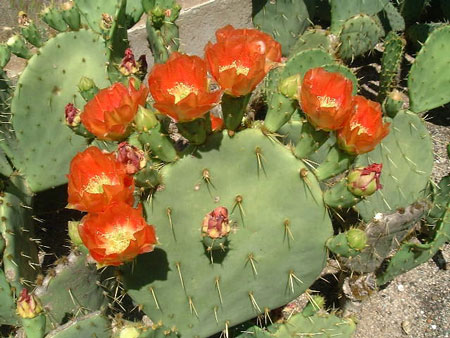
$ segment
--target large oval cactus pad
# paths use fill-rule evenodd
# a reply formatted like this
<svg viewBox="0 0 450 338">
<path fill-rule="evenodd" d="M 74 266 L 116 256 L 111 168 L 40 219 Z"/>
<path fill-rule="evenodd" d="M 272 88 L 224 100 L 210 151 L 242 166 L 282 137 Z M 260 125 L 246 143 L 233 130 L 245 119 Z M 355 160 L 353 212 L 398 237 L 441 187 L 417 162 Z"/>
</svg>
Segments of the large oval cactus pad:
<svg viewBox="0 0 450 338">
<path fill-rule="evenodd" d="M 430 135 L 421 119 L 410 111 L 402 111 L 397 114 L 391 123 L 389 135 L 372 151 L 357 158 L 355 166 L 366 166 L 372 163 L 382 163 L 383 167 L 380 181 L 383 188 L 360 202 L 356 206 L 357 211 L 361 214 L 364 220 L 368 221 L 379 212 L 384 213 L 408 206 L 426 195 L 425 189 L 431 174 L 433 163 L 433 149 Z"/>
<path fill-rule="evenodd" d="M 160 244 L 154 252 L 139 257 L 133 266 L 126 267 L 123 272 L 126 289 L 135 302 L 141 306 L 154 322 L 162 322 L 165 326 L 177 328 L 184 337 L 205 337 L 276 307 L 285 304 L 305 291 L 318 277 L 325 263 L 326 255 L 324 244 L 332 232 L 330 220 L 322 201 L 322 196 L 318 183 L 311 174 L 301 179 L 300 171 L 305 168 L 304 164 L 295 158 L 287 148 L 263 135 L 259 129 L 247 129 L 230 138 L 226 133 L 213 136 L 195 153 L 163 168 L 162 173 L 163 186 L 146 206 L 148 222 L 155 225 Z M 228 207 L 233 225 L 228 251 L 212 263 L 201 240 L 200 229 L 204 216 L 218 206 Z M 209 179 L 205 180 L 202 175 L 205 169 L 209 172 Z M 236 196 L 242 196 L 242 203 L 236 203 Z"/>
<path fill-rule="evenodd" d="M 78 151 L 82 150 L 86 143 L 84 138 L 77 136 L 65 125 L 64 116 L 64 109 L 67 103 L 73 103 L 82 109 L 84 102 L 78 92 L 77 85 L 82 76 L 86 76 L 94 80 L 97 86 L 101 88 L 108 86 L 106 67 L 107 58 L 104 42 L 99 35 L 85 30 L 59 34 L 44 45 L 29 61 L 17 84 L 12 103 L 12 121 L 16 134 L 19 151 L 15 152 L 13 160 L 14 164 L 27 179 L 32 190 L 36 192 L 65 183 L 70 161 Z"/>
</svg>

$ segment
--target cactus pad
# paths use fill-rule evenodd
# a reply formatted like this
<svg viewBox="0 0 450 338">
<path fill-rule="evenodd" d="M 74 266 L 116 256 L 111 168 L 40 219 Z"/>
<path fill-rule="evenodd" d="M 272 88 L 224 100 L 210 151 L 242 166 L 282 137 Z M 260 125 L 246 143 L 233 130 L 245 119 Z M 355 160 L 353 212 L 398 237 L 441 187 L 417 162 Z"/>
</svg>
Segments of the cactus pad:
<svg viewBox="0 0 450 338">
<path fill-rule="evenodd" d="M 425 191 L 431 172 L 433 164 L 433 151 L 431 138 L 422 120 L 412 112 L 406 111 L 400 111 L 391 122 L 389 135 L 372 151 L 357 157 L 355 166 L 364 167 L 373 163 L 382 163 L 383 167 L 380 181 L 383 188 L 360 202 L 355 207 L 364 220 L 368 221 L 377 213 L 383 213 L 392 211 L 398 208 L 403 208 L 412 203 L 425 197 Z"/>
<path fill-rule="evenodd" d="M 20 151 L 15 151 L 12 160 L 21 173 L 25 175 L 33 191 L 39 191 L 65 183 L 70 161 L 76 153 L 84 148 L 86 144 L 85 139 L 75 135 L 64 123 L 64 109 L 66 104 L 71 102 L 80 107 L 84 102 L 78 94 L 77 85 L 82 76 L 87 76 L 91 78 L 101 87 L 107 87 L 106 62 L 104 43 L 100 36 L 88 31 L 81 30 L 77 32 L 62 33 L 47 42 L 33 58 L 29 60 L 28 65 L 22 74 L 17 85 L 11 107 L 13 123 Z M 64 52 L 64 58 L 60 57 Z"/>
<path fill-rule="evenodd" d="M 71 321 L 65 324 L 50 332 L 46 336 L 46 338 L 62 338 L 85 337 L 107 338 L 111 338 L 111 324 L 109 320 L 98 311 L 97 311 Z"/>
<path fill-rule="evenodd" d="M 436 29 L 430 34 L 422 48 L 418 54 L 415 61 L 412 66 L 408 79 L 408 86 L 410 98 L 410 109 L 417 113 L 423 112 L 440 106 L 450 101 L 450 93 L 447 89 L 450 78 L 450 71 L 448 64 L 450 61 L 450 45 L 448 42 L 450 38 L 450 24 L 446 26 Z"/>
<path fill-rule="evenodd" d="M 320 189 L 313 175 L 307 175 L 307 171 L 302 162 L 298 160 L 283 146 L 265 136 L 257 129 L 248 129 L 236 134 L 231 139 L 226 133 L 214 135 L 193 154 L 161 169 L 162 184 L 151 200 L 145 207 L 149 223 L 154 224 L 161 245 L 151 253 L 139 256 L 133 267 L 128 266 L 123 269 L 124 282 L 128 293 L 154 321 L 169 327 L 175 327 L 185 337 L 207 336 L 284 304 L 301 294 L 319 275 L 325 259 L 325 241 L 331 234 L 330 221 L 323 203 Z M 202 243 L 200 230 L 204 216 L 218 206 L 224 206 L 229 210 L 232 229 L 227 250 L 212 256 Z"/>
</svg>

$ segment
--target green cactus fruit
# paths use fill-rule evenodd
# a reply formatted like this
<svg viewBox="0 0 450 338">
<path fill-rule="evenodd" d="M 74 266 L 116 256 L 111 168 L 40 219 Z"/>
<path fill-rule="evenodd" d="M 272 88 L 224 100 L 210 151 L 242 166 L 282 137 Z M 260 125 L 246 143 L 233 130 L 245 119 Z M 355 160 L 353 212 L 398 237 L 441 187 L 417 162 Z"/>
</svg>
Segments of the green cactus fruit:
<svg viewBox="0 0 450 338">
<path fill-rule="evenodd" d="M 382 104 L 382 109 L 384 114 L 392 118 L 394 118 L 397 113 L 403 109 L 404 103 L 406 99 L 406 95 L 394 89 L 394 90 L 387 95 Z"/>
<path fill-rule="evenodd" d="M 331 53 L 332 38 L 330 34 L 327 30 L 319 29 L 309 29 L 299 36 L 297 40 L 291 49 L 289 55 L 294 55 L 302 51 L 313 49 L 321 49 L 327 52 Z"/>
<path fill-rule="evenodd" d="M 337 208 L 337 209 L 348 208 L 353 206 L 359 202 L 362 199 L 349 191 L 348 187 L 348 183 L 346 179 L 343 179 L 331 187 L 324 191 L 324 200 L 326 204 L 330 207 Z"/>
<path fill-rule="evenodd" d="M 281 93 L 287 97 L 294 100 L 298 100 L 299 96 L 298 98 L 299 89 L 301 85 L 301 78 L 300 74 L 295 74 L 281 81 L 278 88 Z"/>
<path fill-rule="evenodd" d="M 39 54 L 34 55 L 21 75 L 15 90 L 13 99 L 11 104 L 12 122 L 17 140 L 18 151 L 7 153 L 12 160 L 16 168 L 25 176 L 32 190 L 36 192 L 65 183 L 69 164 L 74 155 L 86 146 L 85 138 L 74 135 L 65 125 L 64 110 L 67 103 L 72 102 L 76 106 L 82 106 L 82 100 L 77 91 L 77 86 L 82 76 L 89 76 L 101 87 L 108 87 L 106 72 L 106 62 L 104 42 L 98 35 L 86 30 L 75 32 L 61 33 L 47 42 L 40 50 Z M 35 98 L 30 102 L 29 97 Z M 90 50 L 86 55 L 85 50 Z"/>
<path fill-rule="evenodd" d="M 419 265 L 424 263 L 433 257 L 436 253 L 444 244 L 450 240 L 450 204 L 447 202 L 447 209 L 442 219 L 436 224 L 432 238 L 428 242 L 417 244 L 418 243 L 408 242 L 402 244 L 400 248 L 390 260 L 388 265 L 385 271 L 377 277 L 377 281 L 378 285 L 382 285 L 393 279 L 398 275 L 414 268 Z"/>
<path fill-rule="evenodd" d="M 93 99 L 96 94 L 98 93 L 99 89 L 91 78 L 84 76 L 82 76 L 77 86 L 79 92 L 83 99 L 87 102 L 88 102 Z"/>
<path fill-rule="evenodd" d="M 246 110 L 249 101 L 252 93 L 247 94 L 243 96 L 235 97 L 224 93 L 221 100 L 221 104 L 224 123 L 226 129 L 234 131 L 238 129 L 241 125 L 242 119 Z"/>
<path fill-rule="evenodd" d="M 346 233 L 341 233 L 328 239 L 326 243 L 327 248 L 336 255 L 344 257 L 353 257 L 359 254 L 361 252 L 357 250 L 356 250 L 349 245 Z"/>
<path fill-rule="evenodd" d="M 154 112 L 148 109 L 141 106 L 139 106 L 138 110 L 134 119 L 134 122 L 136 130 L 140 132 L 146 132 L 151 129 L 157 126 L 159 122 L 158 121 Z"/>
<path fill-rule="evenodd" d="M 303 163 L 292 155 L 288 149 L 266 136 L 258 129 L 246 129 L 230 137 L 226 132 L 211 135 L 207 142 L 188 155 L 173 164 L 166 165 L 161 170 L 162 184 L 151 200 L 144 204 L 148 219 L 155 226 L 161 246 L 148 254 L 138 256 L 134 265 L 123 266 L 123 281 L 127 292 L 155 322 L 161 322 L 168 327 L 174 327 L 185 337 L 207 336 L 286 303 L 303 292 L 319 275 L 325 260 L 324 242 L 331 234 L 330 222 L 323 203 L 319 186 L 313 175 L 306 177 L 300 173 L 308 172 Z M 200 230 L 204 216 L 219 205 L 228 208 L 231 227 L 229 250 L 217 255 L 205 251 Z"/>
<path fill-rule="evenodd" d="M 29 59 L 33 55 L 30 51 L 26 45 L 26 43 L 23 37 L 19 35 L 14 35 L 7 40 L 6 44 L 11 52 L 17 56 L 25 59 Z"/>
<path fill-rule="evenodd" d="M 395 5 L 390 2 L 388 2 L 384 7 L 382 11 L 378 13 L 378 15 L 382 23 L 385 30 L 386 31 L 400 32 L 405 30 L 405 20 L 399 12 Z"/>
<path fill-rule="evenodd" d="M 376 14 L 383 10 L 389 1 L 390 0 L 369 0 L 371 1 L 363 0 L 330 0 L 331 10 L 331 24 L 330 29 L 332 33 L 337 34 L 342 28 L 345 24 L 346 21 L 355 16 L 360 15 L 366 15 L 371 16 Z"/>
<path fill-rule="evenodd" d="M 72 320 L 48 333 L 45 337 L 48 338 L 62 338 L 85 337 L 107 338 L 111 338 L 111 323 L 100 311 L 96 311 Z"/>
<path fill-rule="evenodd" d="M 9 61 L 10 60 L 11 52 L 7 45 L 3 43 L 0 43 L 0 68 L 3 69 Z"/>
<path fill-rule="evenodd" d="M 385 48 L 382 58 L 381 63 L 381 67 L 379 91 L 377 99 L 380 103 L 384 100 L 388 93 L 392 91 L 396 87 L 403 57 L 403 53 L 406 41 L 395 33 L 391 31 L 386 37 L 384 46 Z"/>
<path fill-rule="evenodd" d="M 351 248 L 359 251 L 364 249 L 367 244 L 367 237 L 366 233 L 362 230 L 354 228 L 347 231 L 346 234 L 347 239 L 348 243 Z"/>
<path fill-rule="evenodd" d="M 28 283 L 33 282 L 40 271 L 40 267 L 38 263 L 36 243 L 31 240 L 34 235 L 34 230 L 31 215 L 31 209 L 26 205 L 17 197 L 9 193 L 2 193 L 0 200 L 1 234 L 5 241 L 5 247 L 3 251 L 3 268 L 7 279 L 11 286 L 18 292 L 22 289 L 23 282 Z"/>
<path fill-rule="evenodd" d="M 170 138 L 162 124 L 159 121 L 156 126 L 150 129 L 146 132 L 142 132 L 139 136 L 139 140 L 144 148 L 151 151 L 151 156 L 162 161 L 167 162 L 172 162 L 177 160 L 178 156 L 173 144 Z"/>
<path fill-rule="evenodd" d="M 310 6 L 310 1 L 298 0 L 279 0 L 275 2 L 271 1 L 266 1 L 258 0 L 253 2 L 253 23 L 255 27 L 269 34 L 282 45 L 282 55 L 288 55 L 291 48 L 295 43 L 297 39 L 305 30 L 310 25 L 313 14 L 314 6 Z"/>
<path fill-rule="evenodd" d="M 447 70 L 447 65 L 450 61 L 450 46 L 447 42 L 450 38 L 450 25 L 446 25 L 435 30 L 430 34 L 422 48 L 416 57 L 415 61 L 412 66 L 408 78 L 408 87 L 410 99 L 410 109 L 417 113 L 423 112 L 440 106 L 450 101 L 450 93 L 445 89 L 447 84 L 450 79 L 450 74 Z"/>
<path fill-rule="evenodd" d="M 267 94 L 268 110 L 264 121 L 264 125 L 267 130 L 271 132 L 275 132 L 284 124 L 288 121 L 297 108 L 298 104 L 285 96 L 278 91 L 278 87 L 281 81 L 293 75 L 300 74 L 301 78 L 310 69 L 335 62 L 334 61 L 331 55 L 319 49 L 313 49 L 301 52 L 289 58 L 282 69 L 275 69 L 274 71 L 270 72 L 267 81 Z"/>
<path fill-rule="evenodd" d="M 62 324 L 69 314 L 75 316 L 81 311 L 92 310 L 90 311 L 98 310 L 105 306 L 107 302 L 101 283 L 101 277 L 94 264 L 88 264 L 86 255 L 79 252 L 73 252 L 68 256 L 61 260 L 60 264 L 55 267 L 44 279 L 42 285 L 38 286 L 35 291 L 35 295 L 39 297 L 44 307 L 48 319 L 47 328 L 53 327 Z"/>
<path fill-rule="evenodd" d="M 21 321 L 27 338 L 43 338 L 45 334 L 46 320 L 46 318 L 44 314 L 39 314 L 39 315 L 33 318 L 22 318 L 22 320 Z"/>
<path fill-rule="evenodd" d="M 68 1 L 70 2 L 66 2 L 61 5 L 62 9 L 61 14 L 63 19 L 70 28 L 72 30 L 79 30 L 81 27 L 81 18 L 79 10 L 77 9 L 72 1 Z"/>
<path fill-rule="evenodd" d="M 391 120 L 390 132 L 373 151 L 356 157 L 355 166 L 365 167 L 373 163 L 383 163 L 383 169 L 379 182 L 384 187 L 376 193 L 362 200 L 355 207 L 365 221 L 370 221 L 378 213 L 391 212 L 399 208 L 404 208 L 412 203 L 425 197 L 427 185 L 430 177 L 433 164 L 433 151 L 431 137 L 422 120 L 414 113 L 407 111 L 401 111 Z M 421 149 L 420 153 L 416 149 Z"/>
<path fill-rule="evenodd" d="M 42 20 L 52 28 L 60 32 L 63 32 L 67 30 L 67 25 L 65 21 L 64 20 L 62 12 L 52 7 L 46 7 L 40 14 Z"/>
<path fill-rule="evenodd" d="M 39 300 L 34 294 L 30 294 L 26 288 L 23 288 L 17 300 L 17 312 L 20 318 L 27 338 L 43 338 L 45 333 L 46 322 L 46 318 Z"/>
<path fill-rule="evenodd" d="M 360 14 L 348 19 L 342 26 L 342 28 L 339 33 L 339 40 L 340 42 L 337 53 L 343 59 L 352 59 L 369 51 L 376 45 L 384 33 L 382 27 L 371 17 L 364 14 Z"/>
<path fill-rule="evenodd" d="M 31 44 L 39 48 L 44 44 L 43 40 L 39 31 L 33 21 L 29 20 L 28 20 L 25 25 L 21 26 L 20 31 L 22 36 Z"/>
</svg>

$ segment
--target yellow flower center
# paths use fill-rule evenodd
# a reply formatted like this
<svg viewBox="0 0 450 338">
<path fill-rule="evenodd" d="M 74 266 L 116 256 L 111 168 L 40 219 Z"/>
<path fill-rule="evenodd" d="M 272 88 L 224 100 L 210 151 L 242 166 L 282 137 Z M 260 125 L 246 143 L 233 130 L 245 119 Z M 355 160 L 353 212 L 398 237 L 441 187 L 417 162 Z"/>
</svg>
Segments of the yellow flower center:
<svg viewBox="0 0 450 338">
<path fill-rule="evenodd" d="M 329 96 L 318 96 L 320 107 L 325 108 L 337 108 L 339 105 L 336 99 L 328 97 Z"/>
<path fill-rule="evenodd" d="M 130 243 L 130 241 L 135 239 L 134 234 L 129 228 L 122 225 L 115 225 L 113 231 L 101 235 L 105 238 L 106 242 L 105 254 L 108 255 L 116 253 L 120 253 L 127 249 Z"/>
<path fill-rule="evenodd" d="M 167 92 L 175 97 L 175 104 L 176 104 L 185 98 L 190 94 L 193 93 L 196 95 L 198 94 L 198 89 L 191 85 L 186 84 L 178 81 L 174 87 L 167 90 Z"/>
<path fill-rule="evenodd" d="M 350 128 L 352 131 L 356 128 L 358 128 L 357 135 L 365 134 L 370 135 L 369 130 L 367 128 L 356 122 L 353 122 L 350 127 Z"/>
<path fill-rule="evenodd" d="M 104 192 L 103 185 L 114 185 L 114 184 L 110 178 L 104 173 L 100 174 L 102 175 L 97 175 L 92 177 L 89 181 L 89 183 L 85 186 L 84 191 L 93 194 L 100 194 Z"/>
<path fill-rule="evenodd" d="M 227 70 L 231 69 L 235 69 L 237 75 L 241 75 L 242 74 L 246 76 L 247 76 L 250 70 L 250 68 L 249 67 L 245 67 L 240 61 L 236 61 L 236 60 L 232 62 L 232 64 L 219 67 L 219 71 L 220 73 Z"/>
</svg>

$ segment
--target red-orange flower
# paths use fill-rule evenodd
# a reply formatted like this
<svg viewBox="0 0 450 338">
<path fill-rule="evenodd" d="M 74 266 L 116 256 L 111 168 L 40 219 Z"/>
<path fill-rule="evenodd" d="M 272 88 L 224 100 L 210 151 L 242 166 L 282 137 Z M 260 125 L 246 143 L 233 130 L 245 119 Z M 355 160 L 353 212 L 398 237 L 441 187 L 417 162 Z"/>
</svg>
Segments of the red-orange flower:
<svg viewBox="0 0 450 338">
<path fill-rule="evenodd" d="M 99 212 L 104 210 L 110 204 L 114 202 L 121 202 L 133 204 L 134 179 L 127 174 L 125 165 L 117 161 L 114 154 L 103 153 L 100 149 L 92 146 L 78 154 L 72 159 L 68 176 L 68 208 L 76 209 L 81 211 L 94 212 Z"/>
<path fill-rule="evenodd" d="M 355 96 L 353 102 L 354 106 L 352 115 L 346 122 L 343 129 L 339 130 L 337 134 L 338 142 L 339 146 L 350 154 L 361 154 L 366 153 L 374 149 L 389 132 L 389 123 L 383 123 L 381 107 L 379 103 L 369 100 L 361 96 Z"/>
<path fill-rule="evenodd" d="M 193 120 L 202 116 L 218 103 L 221 95 L 221 91 L 217 91 L 211 92 L 208 87 L 206 63 L 200 58 L 196 56 L 190 56 L 174 52 L 166 63 L 162 64 L 156 64 L 153 68 L 149 76 L 148 81 L 150 91 L 155 102 L 154 107 L 164 114 L 168 115 L 178 122 L 184 122 Z"/>
<path fill-rule="evenodd" d="M 304 76 L 299 95 L 301 108 L 312 125 L 319 129 L 330 131 L 342 128 L 345 122 L 350 116 L 352 108 L 352 91 L 353 85 L 351 81 L 339 73 L 329 72 L 321 68 L 312 68 Z"/>
<path fill-rule="evenodd" d="M 103 212 L 99 213 L 91 213 L 87 215 L 82 219 L 78 228 L 79 233 L 84 245 L 88 248 L 91 256 L 99 263 L 103 265 L 112 265 L 117 266 L 123 263 L 131 260 L 140 254 L 153 251 L 154 246 L 157 242 L 154 227 L 147 224 L 145 220 L 142 216 L 142 207 L 140 204 L 136 210 L 126 203 L 119 203 L 113 204 Z"/>
<path fill-rule="evenodd" d="M 212 114 L 210 114 L 211 126 L 211 130 L 214 131 L 219 131 L 223 129 L 224 125 L 224 120 L 220 117 L 216 116 Z"/>
<path fill-rule="evenodd" d="M 242 96 L 247 94 L 254 90 L 256 86 L 260 83 L 267 73 L 281 61 L 281 45 L 277 42 L 269 35 L 255 29 L 235 29 L 230 25 L 220 28 L 216 33 L 217 42 L 213 44 L 209 42 L 205 48 L 205 56 L 211 74 L 227 94 L 234 96 Z"/>
<path fill-rule="evenodd" d="M 142 84 L 138 90 L 134 88 L 134 80 L 131 78 L 128 89 L 121 83 L 115 83 L 111 86 L 101 90 L 96 94 L 94 98 L 85 105 L 84 110 L 81 115 L 81 121 L 88 131 L 95 135 L 98 139 L 105 140 L 120 140 L 126 137 L 129 132 L 129 125 L 133 120 L 139 106 L 144 105 L 148 94 L 148 89 Z"/>
</svg>

